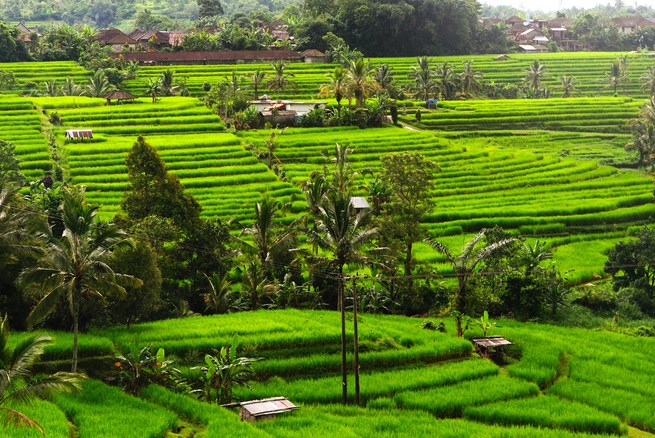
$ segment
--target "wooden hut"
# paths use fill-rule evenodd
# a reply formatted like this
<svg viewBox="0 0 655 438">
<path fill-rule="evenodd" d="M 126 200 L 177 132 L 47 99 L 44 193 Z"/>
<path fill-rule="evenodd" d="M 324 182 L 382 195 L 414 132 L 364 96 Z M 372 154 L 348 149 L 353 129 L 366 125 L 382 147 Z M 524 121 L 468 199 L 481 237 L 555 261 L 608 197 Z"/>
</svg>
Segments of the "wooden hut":
<svg viewBox="0 0 655 438">
<path fill-rule="evenodd" d="M 104 97 L 107 100 L 106 105 L 110 105 L 111 104 L 111 100 L 116 100 L 118 103 L 122 103 L 124 101 L 128 101 L 133 102 L 136 97 L 130 93 L 125 91 L 115 91 Z"/>
<path fill-rule="evenodd" d="M 93 138 L 92 130 L 88 129 L 81 129 L 77 130 L 66 130 L 65 137 L 68 140 L 83 140 L 88 138 L 91 139 Z"/>
<path fill-rule="evenodd" d="M 243 420 L 254 422 L 275 417 L 276 415 L 287 412 L 293 411 L 299 408 L 284 397 L 274 397 L 271 398 L 241 402 L 240 417 Z"/>
</svg>

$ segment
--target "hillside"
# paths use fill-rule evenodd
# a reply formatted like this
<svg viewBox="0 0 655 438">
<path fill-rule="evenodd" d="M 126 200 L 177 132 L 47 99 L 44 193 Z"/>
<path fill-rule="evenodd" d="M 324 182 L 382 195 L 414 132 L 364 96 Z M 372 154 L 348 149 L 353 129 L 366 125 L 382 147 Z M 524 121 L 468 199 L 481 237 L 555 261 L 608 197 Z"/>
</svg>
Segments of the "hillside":
<svg viewBox="0 0 655 438">
<path fill-rule="evenodd" d="M 80 337 L 84 357 L 98 355 L 101 345 L 114 344 L 118 351 L 138 350 L 145 345 L 165 349 L 167 356 L 173 354 L 185 375 L 193 377 L 192 365 L 202 363 L 202 355 L 223 344 L 239 342 L 239 353 L 262 359 L 254 363 L 258 378 L 251 389 L 244 387 L 235 390 L 240 400 L 284 395 L 301 408 L 296 412 L 254 425 L 238 422 L 236 414 L 172 392 L 156 385 L 141 389 L 138 399 L 95 381 L 88 381 L 81 396 L 60 396 L 33 409 L 38 420 L 45 420 L 46 436 L 66 436 L 60 433 L 64 411 L 82 436 L 102 436 L 110 430 L 124 437 L 158 435 L 181 424 L 183 430 L 201 431 L 210 437 L 232 433 L 244 436 L 417 436 L 432 435 L 461 437 L 475 435 L 512 437 L 525 436 L 560 437 L 625 435 L 628 426 L 655 433 L 652 362 L 649 352 L 655 346 L 653 339 L 501 320 L 493 332 L 514 342 L 501 366 L 473 355 L 470 341 L 454 337 L 454 323 L 446 319 L 446 334 L 421 328 L 422 319 L 365 314 L 359 316 L 359 337 L 361 344 L 361 404 L 353 404 L 353 371 L 349 367 L 350 406 L 341 406 L 338 314 L 334 312 L 279 310 L 171 320 L 99 331 Z M 63 333 L 49 355 L 69 353 L 70 337 Z M 110 356 L 103 362 L 95 361 L 94 372 L 110 373 L 115 361 Z M 348 322 L 348 351 L 352 351 L 352 321 Z M 477 328 L 466 335 L 481 335 Z M 347 360 L 352 368 L 352 355 Z"/>
</svg>

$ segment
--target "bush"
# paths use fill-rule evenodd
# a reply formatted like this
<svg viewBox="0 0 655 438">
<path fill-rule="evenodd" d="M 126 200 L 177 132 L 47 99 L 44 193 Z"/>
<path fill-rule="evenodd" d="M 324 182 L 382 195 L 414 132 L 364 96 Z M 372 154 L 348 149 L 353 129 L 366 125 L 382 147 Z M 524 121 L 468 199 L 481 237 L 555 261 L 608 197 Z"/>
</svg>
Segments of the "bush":
<svg viewBox="0 0 655 438">
<path fill-rule="evenodd" d="M 324 110 L 319 107 L 313 109 L 301 117 L 300 124 L 303 128 L 314 127 L 324 127 Z"/>
</svg>

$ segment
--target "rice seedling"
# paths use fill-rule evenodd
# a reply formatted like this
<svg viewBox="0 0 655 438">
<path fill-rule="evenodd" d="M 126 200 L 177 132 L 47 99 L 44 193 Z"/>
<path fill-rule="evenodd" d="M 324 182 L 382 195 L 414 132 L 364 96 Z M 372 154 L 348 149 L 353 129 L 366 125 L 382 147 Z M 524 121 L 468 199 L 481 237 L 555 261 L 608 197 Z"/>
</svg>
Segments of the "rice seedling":
<svg viewBox="0 0 655 438">
<path fill-rule="evenodd" d="M 551 396 L 540 396 L 529 398 L 512 400 L 472 407 L 467 407 L 464 411 L 464 417 L 469 420 L 501 425 L 528 425 L 539 427 L 565 429 L 577 432 L 623 435 L 627 433 L 627 428 L 614 416 L 580 403 L 572 402 Z"/>
</svg>

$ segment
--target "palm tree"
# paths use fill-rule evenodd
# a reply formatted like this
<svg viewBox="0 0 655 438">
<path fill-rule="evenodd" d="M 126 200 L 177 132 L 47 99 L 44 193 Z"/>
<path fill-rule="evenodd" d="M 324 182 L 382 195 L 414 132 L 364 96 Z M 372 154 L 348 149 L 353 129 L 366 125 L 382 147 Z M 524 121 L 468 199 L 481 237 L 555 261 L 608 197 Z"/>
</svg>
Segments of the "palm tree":
<svg viewBox="0 0 655 438">
<path fill-rule="evenodd" d="M 471 93 L 475 93 L 479 89 L 482 78 L 482 73 L 473 70 L 472 61 L 463 61 L 463 71 L 459 74 L 460 84 L 463 94 L 468 96 L 470 92 Z"/>
<path fill-rule="evenodd" d="M 73 323 L 73 343 L 72 372 L 77 372 L 79 319 L 81 297 L 86 296 L 101 298 L 107 294 L 125 295 L 125 288 L 116 282 L 120 281 L 138 287 L 142 282 L 131 276 L 116 273 L 109 265 L 113 257 L 112 249 L 131 244 L 124 233 L 111 225 L 99 224 L 95 222 L 98 207 L 86 204 L 83 199 L 83 193 L 64 192 L 63 203 L 61 208 L 64 227 L 64 231 L 61 239 L 55 239 L 50 235 L 44 235 L 45 253 L 35 266 L 24 270 L 19 277 L 19 282 L 25 289 L 38 291 L 42 296 L 27 318 L 27 324 L 31 327 L 42 320 L 65 298 L 68 303 Z"/>
<path fill-rule="evenodd" d="M 277 285 L 273 283 L 268 279 L 258 260 L 250 263 L 245 267 L 241 289 L 242 294 L 248 298 L 250 302 L 250 309 L 254 311 L 257 310 L 262 299 L 269 296 L 277 294 L 278 290 Z"/>
<path fill-rule="evenodd" d="M 73 392 L 81 389 L 79 382 L 82 376 L 76 374 L 59 372 L 52 375 L 43 375 L 36 377 L 32 377 L 32 367 L 40 358 L 46 346 L 52 342 L 52 338 L 46 335 L 36 336 L 23 340 L 13 350 L 7 345 L 10 334 L 8 320 L 5 316 L 0 318 L 0 410 L 4 417 L 5 424 L 10 423 L 22 426 L 35 427 L 44 435 L 44 430 L 37 421 L 15 408 L 7 406 L 7 402 L 27 403 L 37 397 L 43 397 L 62 392 Z"/>
<path fill-rule="evenodd" d="M 345 405 L 347 400 L 345 321 L 345 306 L 343 294 L 344 285 L 343 272 L 344 265 L 348 263 L 359 263 L 365 260 L 360 250 L 377 235 L 377 229 L 366 227 L 368 212 L 357 212 L 351 203 L 349 194 L 336 190 L 331 190 L 324 197 L 318 209 L 317 222 L 317 230 L 308 230 L 310 241 L 329 253 L 333 256 L 332 264 L 336 271 L 338 286 L 337 290 L 339 307 L 341 315 L 342 375 L 342 400 Z"/>
<path fill-rule="evenodd" d="M 308 207 L 308 214 L 305 221 L 305 228 L 307 228 L 307 218 L 310 217 L 314 218 L 318 215 L 320 203 L 327 192 L 329 185 L 324 175 L 318 172 L 314 172 L 307 181 L 303 184 L 302 188 Z M 318 255 L 318 246 L 315 241 L 312 246 L 312 251 L 314 255 Z M 317 230 L 317 223 L 314 219 L 313 224 L 313 229 L 315 233 Z"/>
<path fill-rule="evenodd" d="M 330 82 L 321 86 L 319 96 L 322 97 L 329 97 L 334 96 L 337 103 L 337 113 L 339 125 L 341 120 L 341 100 L 345 97 L 347 97 L 349 92 L 346 79 L 346 71 L 341 67 L 336 67 L 334 71 L 327 75 L 330 81 Z"/>
<path fill-rule="evenodd" d="M 168 69 L 161 74 L 159 81 L 161 89 L 161 93 L 167 96 L 174 95 L 177 87 L 174 86 L 175 71 Z"/>
<path fill-rule="evenodd" d="M 575 91 L 576 85 L 576 78 L 573 76 L 568 76 L 564 75 L 560 77 L 560 82 L 562 86 L 562 90 L 563 92 L 562 97 L 565 98 L 571 97 Z"/>
<path fill-rule="evenodd" d="M 284 91 L 290 88 L 295 88 L 296 84 L 290 78 L 295 77 L 294 73 L 287 70 L 288 67 L 286 63 L 282 61 L 272 64 L 271 65 L 274 71 L 273 76 L 266 84 L 269 89 L 277 92 Z"/>
<path fill-rule="evenodd" d="M 62 95 L 67 96 L 77 96 L 82 95 L 83 91 L 80 86 L 75 83 L 73 79 L 69 78 L 66 78 L 64 83 L 62 87 Z"/>
<path fill-rule="evenodd" d="M 110 83 L 105 74 L 103 70 L 97 70 L 91 78 L 90 77 L 86 87 L 85 94 L 91 97 L 104 97 L 110 93 L 115 90 L 115 87 Z"/>
<path fill-rule="evenodd" d="M 626 77 L 620 63 L 618 62 L 613 62 L 610 66 L 610 71 L 605 73 L 606 77 L 606 88 L 612 88 L 614 96 L 618 96 L 617 89 L 626 79 Z"/>
<path fill-rule="evenodd" d="M 367 62 L 360 58 L 360 59 L 350 61 L 346 74 L 346 79 L 348 86 L 348 88 L 355 98 L 357 108 L 361 108 L 364 106 L 366 98 L 374 91 L 378 88 L 374 80 L 371 78 L 372 68 Z"/>
<path fill-rule="evenodd" d="M 60 95 L 60 91 L 56 80 L 54 78 L 53 80 L 44 82 L 44 86 L 45 94 L 52 97 Z"/>
<path fill-rule="evenodd" d="M 449 62 L 445 62 L 435 68 L 435 78 L 437 86 L 439 93 L 443 99 L 449 99 L 452 97 L 453 91 L 457 87 L 456 80 L 456 76 L 454 70 L 450 65 Z"/>
<path fill-rule="evenodd" d="M 47 229 L 45 222 L 37 219 L 35 214 L 19 205 L 20 201 L 20 195 L 19 188 L 2 176 L 0 179 L 0 266 L 17 262 L 23 255 L 35 255 L 39 248 L 28 241 L 31 231 L 43 231 Z"/>
<path fill-rule="evenodd" d="M 209 312 L 213 314 L 220 314 L 230 312 L 230 307 L 232 291 L 232 285 L 226 272 L 222 277 L 214 273 L 211 278 L 205 274 L 204 274 L 210 286 L 210 291 L 202 295 L 202 297 L 205 304 L 205 312 Z"/>
<path fill-rule="evenodd" d="M 475 248 L 485 235 L 486 231 L 484 228 L 471 240 L 464 245 L 460 254 L 455 257 L 446 246 L 429 238 L 425 239 L 427 243 L 440 253 L 444 255 L 452 267 L 458 283 L 454 298 L 454 308 L 456 312 L 457 334 L 460 338 L 463 334 L 462 323 L 462 316 L 467 310 L 469 296 L 468 285 L 470 280 L 476 272 L 476 269 L 480 262 L 499 249 L 515 241 L 515 239 L 504 239 L 480 249 Z"/>
<path fill-rule="evenodd" d="M 257 69 L 255 72 L 251 73 L 248 77 L 250 80 L 253 90 L 253 100 L 259 100 L 259 90 L 261 86 L 262 86 L 267 75 L 267 73 Z"/>
<path fill-rule="evenodd" d="M 640 76 L 640 80 L 642 81 L 641 89 L 649 93 L 650 96 L 655 96 L 655 65 L 648 67 L 647 71 Z"/>
<path fill-rule="evenodd" d="M 393 68 L 387 64 L 380 64 L 375 71 L 374 78 L 378 85 L 380 89 L 389 92 L 391 85 L 394 80 L 393 72 Z"/>
<path fill-rule="evenodd" d="M 152 99 L 152 104 L 156 103 L 158 95 L 162 93 L 161 78 L 149 78 L 146 87 L 146 94 L 150 95 Z"/>
<path fill-rule="evenodd" d="M 547 70 L 546 66 L 542 64 L 537 60 L 534 60 L 527 69 L 524 70 L 524 74 L 525 74 L 523 82 L 532 92 L 535 97 L 540 94 L 541 84 L 542 79 L 545 77 Z"/>
<path fill-rule="evenodd" d="M 274 272 L 274 260 L 275 254 L 291 247 L 295 238 L 295 223 L 289 226 L 283 231 L 277 232 L 275 224 L 276 215 L 282 211 L 283 207 L 281 203 L 268 197 L 264 197 L 261 201 L 256 203 L 255 208 L 255 218 L 252 224 L 244 229 L 241 233 L 251 237 L 252 243 L 249 243 L 241 239 L 238 240 L 245 252 L 255 256 L 258 263 L 270 273 Z"/>
<path fill-rule="evenodd" d="M 413 66 L 409 75 L 410 78 L 414 79 L 414 83 L 412 87 L 416 97 L 419 97 L 423 100 L 428 100 L 432 93 L 436 92 L 436 84 L 434 80 L 434 73 L 431 69 L 428 58 L 426 56 L 417 58 L 417 66 Z"/>
</svg>

